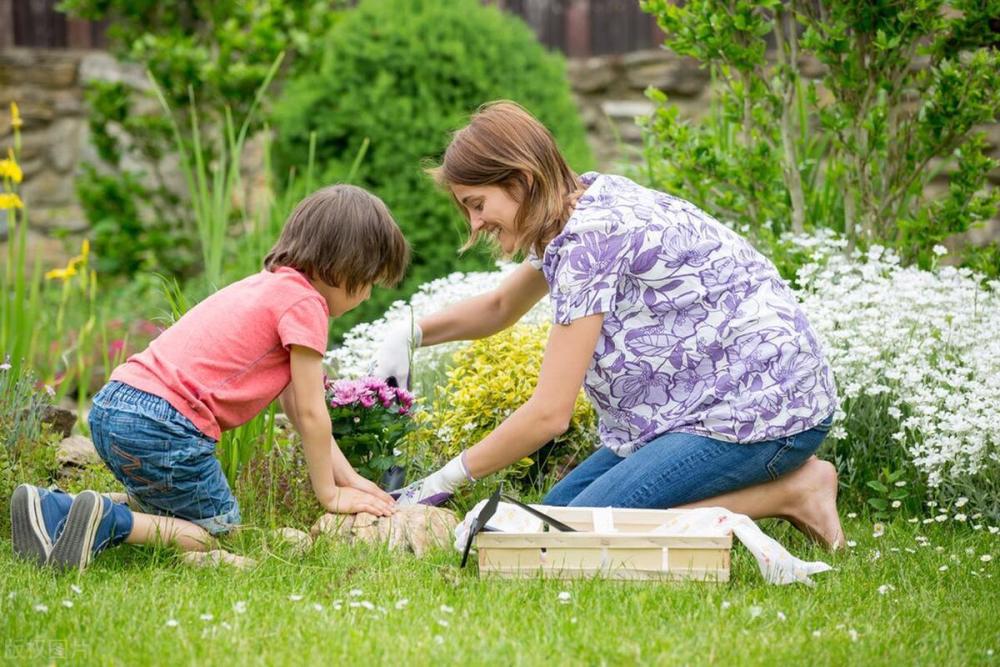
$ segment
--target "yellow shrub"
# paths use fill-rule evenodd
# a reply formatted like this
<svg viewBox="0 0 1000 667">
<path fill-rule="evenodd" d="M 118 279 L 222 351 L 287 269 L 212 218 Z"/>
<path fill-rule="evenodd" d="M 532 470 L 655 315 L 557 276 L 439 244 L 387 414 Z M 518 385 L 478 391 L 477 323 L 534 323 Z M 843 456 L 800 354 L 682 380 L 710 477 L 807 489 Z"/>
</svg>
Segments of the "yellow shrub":
<svg viewBox="0 0 1000 667">
<path fill-rule="evenodd" d="M 488 338 L 474 342 L 454 354 L 444 385 L 437 388 L 431 403 L 418 413 L 419 428 L 408 437 L 407 451 L 419 466 L 437 466 L 485 437 L 531 397 L 537 383 L 550 324 L 537 325 L 518 325 Z M 520 480 L 520 486 L 547 486 L 590 453 L 596 442 L 596 415 L 581 390 L 577 398 L 569 429 L 556 439 L 546 459 L 538 466 L 533 458 L 527 458 L 502 473 L 503 478 Z"/>
</svg>

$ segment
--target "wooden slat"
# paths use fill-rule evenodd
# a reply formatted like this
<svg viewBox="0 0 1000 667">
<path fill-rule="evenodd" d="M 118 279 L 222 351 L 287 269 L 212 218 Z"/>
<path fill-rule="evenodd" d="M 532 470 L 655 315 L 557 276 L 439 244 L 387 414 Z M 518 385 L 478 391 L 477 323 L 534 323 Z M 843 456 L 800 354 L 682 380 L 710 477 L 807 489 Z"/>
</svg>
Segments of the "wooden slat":
<svg viewBox="0 0 1000 667">
<path fill-rule="evenodd" d="M 13 0 L 0 0 L 0 49 L 13 47 L 15 43 L 14 38 L 14 25 Z"/>
<path fill-rule="evenodd" d="M 547 578 L 564 580 L 588 578 L 598 578 L 610 580 L 627 581 L 635 580 L 644 581 L 677 582 L 694 581 L 706 583 L 724 583 L 730 581 L 730 572 L 711 570 L 666 571 L 615 570 L 611 571 L 597 570 L 556 570 L 538 569 L 530 571 L 514 568 L 503 568 L 501 569 L 480 569 L 481 576 L 509 579 L 533 578 L 539 576 Z"/>
<path fill-rule="evenodd" d="M 661 548 L 666 547 L 695 549 L 708 548 L 731 549 L 731 536 L 684 536 L 641 534 L 627 534 L 615 533 L 601 534 L 586 532 L 567 533 L 563 532 L 526 533 L 488 532 L 477 535 L 476 544 L 486 547 L 509 548 L 601 547 L 628 548 L 644 547 L 651 548 Z"/>
<path fill-rule="evenodd" d="M 41 48 L 58 48 L 66 46 L 66 19 L 65 15 L 55 10 L 59 0 L 14 0 L 14 39 L 17 46 Z"/>
<path fill-rule="evenodd" d="M 77 49 L 88 49 L 93 46 L 92 35 L 92 24 L 87 21 L 71 18 L 67 18 L 67 44 L 68 48 Z"/>
</svg>

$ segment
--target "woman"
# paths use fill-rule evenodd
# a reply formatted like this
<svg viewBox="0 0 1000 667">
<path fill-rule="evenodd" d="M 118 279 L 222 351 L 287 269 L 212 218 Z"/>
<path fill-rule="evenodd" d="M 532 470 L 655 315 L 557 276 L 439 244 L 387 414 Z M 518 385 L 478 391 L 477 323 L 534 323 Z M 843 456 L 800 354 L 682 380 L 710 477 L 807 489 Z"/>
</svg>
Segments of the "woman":
<svg viewBox="0 0 1000 667">
<path fill-rule="evenodd" d="M 483 106 L 453 138 L 433 176 L 452 196 L 471 224 L 468 246 L 484 235 L 492 238 L 506 256 L 526 252 L 528 259 L 494 290 L 392 330 L 377 353 L 376 373 L 406 383 L 410 347 L 486 337 L 510 326 L 548 293 L 555 318 L 533 396 L 490 434 L 431 475 L 403 489 L 398 502 L 440 504 L 458 488 L 528 456 L 567 427 L 581 384 L 598 412 L 601 448 L 553 487 L 544 500 L 545 504 L 653 508 L 719 506 L 756 518 L 781 516 L 827 547 L 838 548 L 844 540 L 836 508 L 837 476 L 833 466 L 812 456 L 828 431 L 837 402 L 833 379 L 814 332 L 774 265 L 742 238 L 688 202 L 640 186 L 623 177 L 590 173 L 578 177 L 568 167 L 548 130 L 520 106 L 506 101 Z"/>
</svg>

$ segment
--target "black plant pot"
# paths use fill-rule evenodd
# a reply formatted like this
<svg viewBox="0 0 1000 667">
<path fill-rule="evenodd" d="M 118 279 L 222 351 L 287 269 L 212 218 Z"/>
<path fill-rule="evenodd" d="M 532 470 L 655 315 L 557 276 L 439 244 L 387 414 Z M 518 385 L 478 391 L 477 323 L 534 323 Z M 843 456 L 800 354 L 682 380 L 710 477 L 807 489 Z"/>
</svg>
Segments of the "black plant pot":
<svg viewBox="0 0 1000 667">
<path fill-rule="evenodd" d="M 399 489 L 403 487 L 405 483 L 406 470 L 405 466 L 393 465 L 385 471 L 380 481 L 380 487 L 387 492 L 391 492 Z"/>
</svg>

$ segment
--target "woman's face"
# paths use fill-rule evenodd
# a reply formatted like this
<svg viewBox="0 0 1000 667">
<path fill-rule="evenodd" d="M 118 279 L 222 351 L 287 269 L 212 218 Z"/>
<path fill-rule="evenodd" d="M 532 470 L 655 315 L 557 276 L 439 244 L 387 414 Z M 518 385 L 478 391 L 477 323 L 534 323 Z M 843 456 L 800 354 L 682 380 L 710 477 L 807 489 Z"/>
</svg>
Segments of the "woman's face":
<svg viewBox="0 0 1000 667">
<path fill-rule="evenodd" d="M 472 186 L 455 184 L 450 187 L 456 199 L 467 211 L 472 231 L 491 236 L 496 239 L 505 254 L 512 254 L 516 248 L 517 240 L 514 223 L 520 204 L 502 187 L 495 185 Z"/>
</svg>

